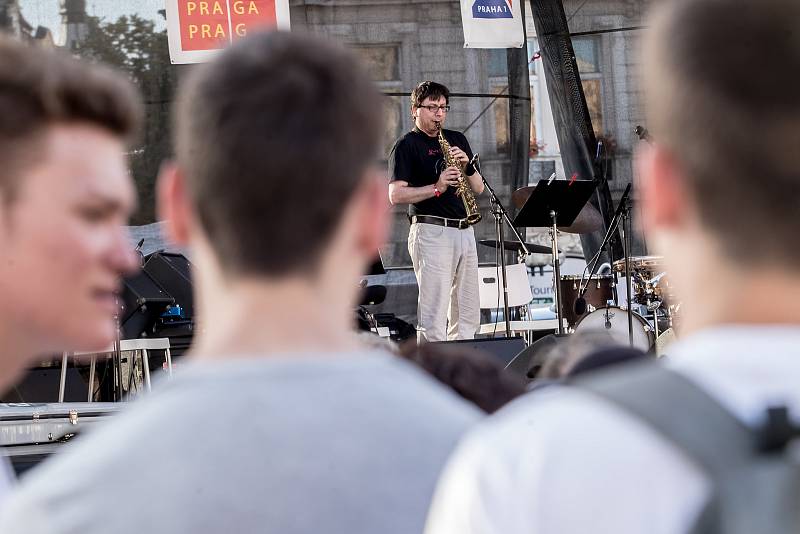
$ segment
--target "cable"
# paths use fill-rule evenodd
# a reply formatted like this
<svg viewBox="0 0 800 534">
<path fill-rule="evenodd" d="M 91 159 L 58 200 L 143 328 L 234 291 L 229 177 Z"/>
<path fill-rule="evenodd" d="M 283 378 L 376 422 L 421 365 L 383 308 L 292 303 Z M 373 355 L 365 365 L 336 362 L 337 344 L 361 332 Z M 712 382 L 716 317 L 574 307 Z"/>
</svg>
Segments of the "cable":
<svg viewBox="0 0 800 534">
<path fill-rule="evenodd" d="M 478 115 L 463 131 L 462 133 L 466 133 L 488 110 L 495 103 L 497 99 L 503 97 L 505 92 L 511 87 L 507 84 L 500 92 L 499 94 L 496 94 L 492 100 Z M 541 58 L 541 50 L 537 50 L 532 56 L 526 65 L 529 65 L 535 61 Z M 528 97 L 527 100 L 531 100 Z"/>
</svg>

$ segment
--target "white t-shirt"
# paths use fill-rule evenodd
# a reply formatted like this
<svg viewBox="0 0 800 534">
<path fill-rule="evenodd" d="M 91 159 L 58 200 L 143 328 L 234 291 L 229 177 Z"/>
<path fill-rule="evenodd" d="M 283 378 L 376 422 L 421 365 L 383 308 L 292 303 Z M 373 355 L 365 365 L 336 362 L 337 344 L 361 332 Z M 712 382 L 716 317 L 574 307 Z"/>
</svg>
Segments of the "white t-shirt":
<svg viewBox="0 0 800 534">
<path fill-rule="evenodd" d="M 405 534 L 421 532 L 437 479 L 446 460 L 465 431 L 483 416 L 478 410 L 413 365 L 382 351 L 358 353 L 273 355 L 248 360 L 187 363 L 173 379 L 87 435 L 62 446 L 63 450 L 26 476 L 0 515 L 1 534 L 187 534 L 250 533 Z"/>
<path fill-rule="evenodd" d="M 661 437 L 645 423 L 607 401 L 577 389 L 556 386 L 525 395 L 477 427 L 463 440 L 440 479 L 426 526 L 426 534 L 584 534 L 589 532 L 623 534 L 675 534 L 687 532 L 698 514 L 710 488 L 709 481 L 682 452 Z M 733 325 L 711 329 L 688 338 L 671 347 L 669 366 L 695 382 L 747 424 L 757 424 L 769 404 L 784 404 L 796 418 L 800 416 L 800 328 Z"/>
</svg>

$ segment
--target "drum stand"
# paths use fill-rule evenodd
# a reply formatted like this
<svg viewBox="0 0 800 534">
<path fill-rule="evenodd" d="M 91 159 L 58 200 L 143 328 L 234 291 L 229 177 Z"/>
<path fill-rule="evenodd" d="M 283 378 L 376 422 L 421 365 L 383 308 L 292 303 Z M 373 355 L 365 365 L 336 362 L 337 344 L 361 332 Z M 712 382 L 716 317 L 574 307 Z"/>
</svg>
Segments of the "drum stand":
<svg viewBox="0 0 800 534">
<path fill-rule="evenodd" d="M 579 289 L 578 298 L 582 299 L 594 274 L 601 255 L 605 248 L 612 240 L 615 233 L 619 227 L 622 234 L 623 251 L 625 262 L 626 287 L 628 298 L 627 308 L 629 339 L 630 346 L 634 347 L 632 307 L 631 305 L 632 299 L 631 266 L 630 267 L 631 209 L 629 195 L 631 188 L 631 183 L 626 188 L 602 242 L 590 265 L 583 272 L 581 284 L 587 269 L 589 273 L 586 285 L 581 285 Z M 620 305 L 615 289 L 615 294 L 616 305 Z"/>
<path fill-rule="evenodd" d="M 560 284 L 561 280 L 558 252 L 558 225 L 567 226 L 573 223 L 595 189 L 597 185 L 593 180 L 540 180 L 515 218 L 515 224 L 524 227 L 545 227 L 549 229 L 551 238 L 554 273 L 554 288 L 559 335 L 564 335 L 564 314 Z"/>
<path fill-rule="evenodd" d="M 632 305 L 632 285 L 630 260 L 631 238 L 632 231 L 631 226 L 631 208 L 629 199 L 627 194 L 622 197 L 620 207 L 622 211 L 621 215 L 622 219 L 621 232 L 622 232 L 623 250 L 625 262 L 626 290 L 628 298 L 627 315 L 628 322 L 629 342 L 631 347 L 634 347 Z"/>
<path fill-rule="evenodd" d="M 562 306 L 560 265 L 558 253 L 558 238 L 557 219 L 558 215 L 555 210 L 550 210 L 550 216 L 552 223 L 549 231 L 551 239 L 554 275 L 554 288 L 558 326 L 558 334 L 564 335 L 564 315 Z"/>
</svg>

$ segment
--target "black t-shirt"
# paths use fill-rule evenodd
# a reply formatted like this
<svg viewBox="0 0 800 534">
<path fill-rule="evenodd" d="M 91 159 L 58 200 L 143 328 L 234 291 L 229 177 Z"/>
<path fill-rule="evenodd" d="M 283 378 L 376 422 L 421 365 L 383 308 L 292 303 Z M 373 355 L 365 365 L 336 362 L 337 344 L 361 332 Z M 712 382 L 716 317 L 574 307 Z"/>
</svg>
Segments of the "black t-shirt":
<svg viewBox="0 0 800 534">
<path fill-rule="evenodd" d="M 445 163 L 437 137 L 431 137 L 416 128 L 407 133 L 396 142 L 389 156 L 389 175 L 391 181 L 399 180 L 407 182 L 411 187 L 419 187 L 437 183 L 440 173 L 445 169 Z M 449 187 L 438 197 L 434 197 L 409 205 L 408 215 L 430 215 L 458 219 L 466 217 L 466 212 L 462 201 L 455 193 L 457 188 Z M 460 132 L 444 129 L 444 136 L 450 145 L 460 147 L 471 160 L 473 153 L 465 136 Z"/>
</svg>

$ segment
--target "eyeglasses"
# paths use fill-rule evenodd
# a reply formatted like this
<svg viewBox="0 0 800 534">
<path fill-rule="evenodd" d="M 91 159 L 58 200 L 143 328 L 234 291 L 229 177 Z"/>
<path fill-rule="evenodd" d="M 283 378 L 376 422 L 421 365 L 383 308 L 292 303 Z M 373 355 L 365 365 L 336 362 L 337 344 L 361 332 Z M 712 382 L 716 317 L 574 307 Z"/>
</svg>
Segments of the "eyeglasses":
<svg viewBox="0 0 800 534">
<path fill-rule="evenodd" d="M 427 109 L 427 110 L 432 113 L 436 113 L 438 109 L 444 112 L 449 112 L 450 110 L 450 106 L 448 105 L 439 106 L 435 105 L 422 105 L 418 107 Z"/>
</svg>

